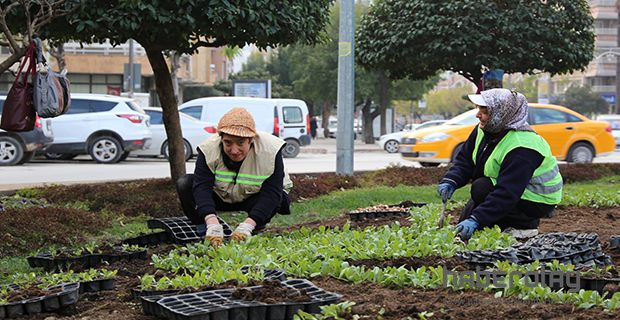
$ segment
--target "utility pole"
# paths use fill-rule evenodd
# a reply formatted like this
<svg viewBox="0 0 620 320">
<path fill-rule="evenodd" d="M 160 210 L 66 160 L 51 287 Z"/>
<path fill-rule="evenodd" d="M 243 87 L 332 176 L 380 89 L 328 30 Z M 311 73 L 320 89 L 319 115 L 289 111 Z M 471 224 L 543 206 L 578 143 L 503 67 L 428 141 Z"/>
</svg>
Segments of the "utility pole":
<svg viewBox="0 0 620 320">
<path fill-rule="evenodd" d="M 337 146 L 337 168 L 336 173 L 340 175 L 353 175 L 353 145 L 354 141 L 353 128 L 354 96 L 354 8 L 354 0 L 340 0 L 339 27 L 338 60 L 338 83 L 337 106 L 338 125 Z"/>
<path fill-rule="evenodd" d="M 129 39 L 129 60 L 128 64 L 129 64 L 128 89 L 128 96 L 129 98 L 133 98 L 134 88 L 134 56 L 134 41 L 133 39 Z"/>
</svg>

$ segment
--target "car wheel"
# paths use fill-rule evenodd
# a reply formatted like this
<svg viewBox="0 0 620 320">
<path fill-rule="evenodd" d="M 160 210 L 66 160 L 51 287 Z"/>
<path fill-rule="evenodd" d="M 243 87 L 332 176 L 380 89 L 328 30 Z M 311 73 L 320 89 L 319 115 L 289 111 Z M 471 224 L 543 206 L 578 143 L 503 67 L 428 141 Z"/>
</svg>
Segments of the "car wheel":
<svg viewBox="0 0 620 320">
<path fill-rule="evenodd" d="M 110 164 L 119 162 L 124 152 L 120 143 L 116 138 L 108 136 L 102 136 L 94 139 L 90 145 L 89 149 L 89 153 L 93 159 L 98 163 Z"/>
<path fill-rule="evenodd" d="M 119 160 L 119 161 L 123 161 L 126 160 L 130 153 L 130 151 L 125 151 L 121 156 Z"/>
<path fill-rule="evenodd" d="M 399 150 L 399 142 L 395 140 L 390 140 L 385 143 L 384 148 L 388 153 L 397 153 Z"/>
<path fill-rule="evenodd" d="M 300 150 L 300 146 L 298 142 L 294 140 L 286 140 L 286 144 L 282 150 L 282 156 L 285 158 L 294 158 L 299 154 Z"/>
<path fill-rule="evenodd" d="M 45 153 L 44 155 L 46 159 L 51 160 L 70 160 L 76 157 L 78 155 L 76 154 L 72 154 L 52 153 Z"/>
<path fill-rule="evenodd" d="M 582 142 L 578 142 L 571 146 L 566 159 L 567 162 L 578 163 L 592 163 L 594 156 L 594 152 L 592 148 L 589 144 Z"/>
<path fill-rule="evenodd" d="M 0 166 L 8 166 L 21 164 L 20 162 L 24 156 L 24 149 L 22 145 L 19 141 L 14 138 L 7 136 L 0 136 Z"/>
<path fill-rule="evenodd" d="M 192 156 L 192 151 L 191 146 L 188 141 L 184 140 L 184 157 L 185 161 L 188 161 Z M 165 141 L 162 145 L 161 154 L 167 159 L 169 159 L 168 141 Z"/>
<path fill-rule="evenodd" d="M 24 153 L 22 158 L 19 162 L 18 164 L 23 164 L 29 162 L 34 158 L 35 154 L 35 152 L 33 151 L 29 152 L 26 152 Z"/>
<path fill-rule="evenodd" d="M 436 167 L 440 165 L 440 163 L 436 163 L 424 162 L 420 162 L 421 166 L 424 167 Z"/>
</svg>

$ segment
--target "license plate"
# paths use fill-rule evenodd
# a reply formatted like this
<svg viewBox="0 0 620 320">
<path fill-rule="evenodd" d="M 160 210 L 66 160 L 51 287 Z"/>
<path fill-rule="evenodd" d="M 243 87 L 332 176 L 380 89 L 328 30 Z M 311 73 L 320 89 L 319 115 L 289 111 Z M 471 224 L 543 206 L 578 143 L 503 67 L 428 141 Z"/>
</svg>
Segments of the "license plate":
<svg viewBox="0 0 620 320">
<path fill-rule="evenodd" d="M 399 150 L 399 152 L 404 153 L 408 153 L 412 152 L 412 148 L 409 146 L 401 146 Z"/>
</svg>

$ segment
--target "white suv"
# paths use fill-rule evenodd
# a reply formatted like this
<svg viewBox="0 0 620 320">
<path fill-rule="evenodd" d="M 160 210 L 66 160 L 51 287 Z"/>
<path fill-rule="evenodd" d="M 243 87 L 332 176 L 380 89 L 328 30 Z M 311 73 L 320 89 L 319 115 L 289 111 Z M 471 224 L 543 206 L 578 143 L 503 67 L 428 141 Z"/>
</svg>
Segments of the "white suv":
<svg viewBox="0 0 620 320">
<path fill-rule="evenodd" d="M 67 113 L 52 119 L 52 126 L 54 134 L 54 142 L 46 151 L 45 156 L 49 159 L 60 159 L 64 160 L 71 159 L 79 154 L 89 154 L 97 163 L 116 163 L 123 160 L 129 155 L 130 151 L 148 148 L 151 142 L 152 134 L 149 128 L 149 117 L 132 99 L 109 95 L 89 94 L 71 94 L 71 105 Z"/>
</svg>

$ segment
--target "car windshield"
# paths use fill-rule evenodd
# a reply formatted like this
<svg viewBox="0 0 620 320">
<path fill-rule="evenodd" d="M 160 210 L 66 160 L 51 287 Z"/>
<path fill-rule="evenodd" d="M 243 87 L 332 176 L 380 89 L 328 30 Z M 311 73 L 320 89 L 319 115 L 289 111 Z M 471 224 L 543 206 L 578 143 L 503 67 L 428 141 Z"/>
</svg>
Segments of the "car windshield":
<svg viewBox="0 0 620 320">
<path fill-rule="evenodd" d="M 473 125 L 478 123 L 479 121 L 476 117 L 477 109 L 473 109 L 463 113 L 449 120 L 444 124 L 447 125 Z"/>
</svg>

